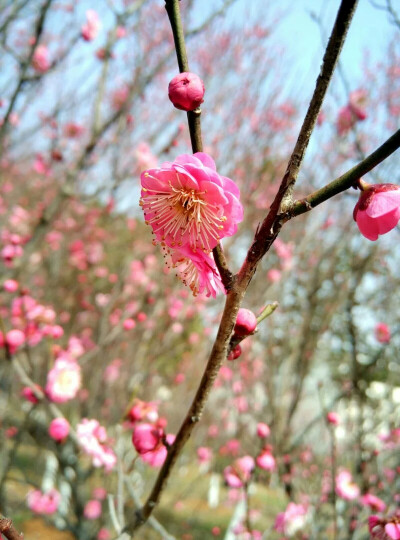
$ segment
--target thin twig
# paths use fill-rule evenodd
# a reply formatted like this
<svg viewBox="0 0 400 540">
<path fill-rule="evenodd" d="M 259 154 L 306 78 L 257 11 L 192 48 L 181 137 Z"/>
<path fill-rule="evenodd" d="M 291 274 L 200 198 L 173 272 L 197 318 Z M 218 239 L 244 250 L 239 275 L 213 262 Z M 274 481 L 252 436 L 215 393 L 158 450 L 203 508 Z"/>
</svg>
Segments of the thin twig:
<svg viewBox="0 0 400 540">
<path fill-rule="evenodd" d="M 400 147 L 400 130 L 398 130 L 377 149 L 358 164 L 348 171 L 322 188 L 312 193 L 303 199 L 294 202 L 287 215 L 289 219 L 302 214 L 308 211 L 336 195 L 352 187 L 356 181 L 383 161 Z"/>
</svg>

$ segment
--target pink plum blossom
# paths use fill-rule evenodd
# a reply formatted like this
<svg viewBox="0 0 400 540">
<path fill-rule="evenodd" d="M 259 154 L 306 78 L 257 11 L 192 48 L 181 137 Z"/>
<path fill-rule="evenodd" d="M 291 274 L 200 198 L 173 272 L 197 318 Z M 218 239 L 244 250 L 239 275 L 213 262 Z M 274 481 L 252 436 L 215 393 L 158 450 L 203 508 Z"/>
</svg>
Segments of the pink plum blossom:
<svg viewBox="0 0 400 540">
<path fill-rule="evenodd" d="M 38 45 L 35 50 L 32 59 L 32 65 L 37 72 L 44 73 L 49 69 L 50 65 L 48 49 L 45 45 Z"/>
<path fill-rule="evenodd" d="M 96 11 L 90 9 L 86 11 L 86 23 L 82 26 L 81 31 L 82 38 L 86 41 L 93 41 L 97 36 L 100 30 L 101 30 L 102 24 Z"/>
<path fill-rule="evenodd" d="M 65 439 L 68 435 L 70 430 L 70 426 L 68 421 L 65 418 L 61 417 L 60 418 L 56 418 L 52 420 L 49 426 L 49 433 L 50 437 L 54 439 L 55 441 L 60 442 Z"/>
<path fill-rule="evenodd" d="M 363 236 L 372 241 L 378 240 L 379 235 L 385 234 L 395 228 L 400 219 L 400 186 L 392 184 L 382 184 L 370 185 L 364 182 L 360 181 L 362 191 L 359 199 L 354 209 L 353 216 Z"/>
<path fill-rule="evenodd" d="M 335 490 L 338 496 L 346 500 L 353 500 L 358 498 L 360 493 L 360 489 L 353 481 L 351 473 L 346 470 L 342 470 L 344 471 L 339 472 L 335 480 L 336 485 Z"/>
<path fill-rule="evenodd" d="M 47 377 L 46 392 L 47 395 L 50 400 L 57 403 L 62 403 L 73 399 L 77 394 L 81 386 L 81 369 L 79 365 L 75 360 L 66 356 L 62 356 L 57 358 L 52 369 L 48 373 Z"/>
<path fill-rule="evenodd" d="M 340 419 L 338 414 L 336 412 L 332 411 L 331 411 L 326 414 L 326 419 L 329 424 L 333 425 L 337 425 L 340 423 Z"/>
<path fill-rule="evenodd" d="M 26 337 L 25 336 L 24 332 L 18 329 L 14 329 L 7 332 L 5 341 L 6 341 L 10 354 L 14 354 L 25 342 Z"/>
<path fill-rule="evenodd" d="M 135 426 L 132 436 L 132 441 L 134 446 L 136 450 L 139 454 L 144 454 L 148 452 L 154 451 L 161 443 L 162 445 L 163 434 L 162 430 L 155 426 L 147 423 L 143 423 Z"/>
<path fill-rule="evenodd" d="M 178 273 L 178 277 L 182 280 L 183 284 L 187 286 L 191 289 L 194 296 L 204 293 L 207 297 L 211 296 L 215 298 L 219 291 L 225 293 L 225 289 L 223 285 L 212 255 L 199 250 L 194 250 L 189 247 L 184 247 L 171 251 L 171 257 L 172 265 Z"/>
<path fill-rule="evenodd" d="M 4 290 L 8 292 L 15 292 L 18 290 L 19 286 L 18 282 L 16 280 L 12 279 L 8 279 L 4 281 L 3 286 Z"/>
<path fill-rule="evenodd" d="M 78 441 L 85 453 L 92 457 L 92 462 L 95 467 L 99 467 L 104 466 L 106 471 L 112 470 L 116 464 L 117 459 L 112 449 L 106 445 L 107 439 L 107 434 L 105 429 L 97 420 L 84 418 L 78 425 L 76 431 Z"/>
<path fill-rule="evenodd" d="M 391 338 L 391 333 L 389 327 L 385 323 L 381 322 L 376 324 L 374 332 L 375 333 L 375 337 L 379 343 L 389 343 Z"/>
<path fill-rule="evenodd" d="M 367 102 L 367 93 L 365 89 L 360 89 L 354 91 L 350 93 L 349 100 L 349 105 L 351 109 L 357 120 L 362 121 L 367 118 L 367 113 L 365 109 Z"/>
<path fill-rule="evenodd" d="M 244 486 L 250 479 L 253 469 L 254 471 L 255 464 L 254 459 L 250 456 L 245 456 L 236 460 L 235 460 L 233 464 L 229 466 L 224 469 L 224 477 L 226 482 L 229 487 L 235 488 L 239 488 Z"/>
<path fill-rule="evenodd" d="M 290 537 L 296 535 L 306 525 L 308 518 L 308 512 L 306 507 L 301 504 L 297 504 L 290 502 L 284 512 L 279 513 L 276 519 L 274 527 L 276 531 L 280 533 Z"/>
<path fill-rule="evenodd" d="M 53 514 L 57 511 L 61 498 L 61 497 L 58 491 L 53 489 L 44 494 L 39 490 L 33 490 L 28 493 L 27 498 L 27 504 L 31 511 L 38 514 L 43 514 L 48 515 Z"/>
<path fill-rule="evenodd" d="M 362 495 L 360 499 L 361 504 L 364 506 L 368 506 L 373 510 L 379 512 L 384 512 L 386 508 L 386 505 L 384 501 L 375 495 L 371 494 L 372 493 L 367 493 L 363 495 Z"/>
<path fill-rule="evenodd" d="M 100 516 L 102 512 L 102 506 L 99 500 L 89 500 L 85 505 L 83 513 L 85 518 L 89 520 L 94 520 L 100 517 Z"/>
<path fill-rule="evenodd" d="M 182 154 L 172 163 L 167 161 L 158 169 L 151 169 L 141 174 L 141 202 L 146 222 L 151 226 L 157 240 L 171 248 L 190 248 L 195 251 L 210 252 L 223 237 L 235 235 L 237 224 L 243 220 L 243 209 L 239 200 L 240 194 L 238 188 L 232 180 L 218 174 L 213 160 L 207 153 L 199 152 L 192 155 Z"/>
<path fill-rule="evenodd" d="M 188 111 L 192 111 L 202 104 L 205 91 L 204 83 L 203 82 L 198 75 L 188 72 L 183 72 L 176 76 L 170 81 L 168 89 L 168 95 L 170 100 L 177 109 Z"/>
<path fill-rule="evenodd" d="M 265 423 L 261 423 L 261 422 L 257 424 L 257 436 L 261 438 L 265 438 L 269 437 L 270 433 L 270 429 L 268 425 Z"/>
<path fill-rule="evenodd" d="M 257 466 L 262 469 L 271 472 L 276 469 L 276 462 L 269 448 L 266 448 L 257 456 L 256 461 Z"/>
</svg>

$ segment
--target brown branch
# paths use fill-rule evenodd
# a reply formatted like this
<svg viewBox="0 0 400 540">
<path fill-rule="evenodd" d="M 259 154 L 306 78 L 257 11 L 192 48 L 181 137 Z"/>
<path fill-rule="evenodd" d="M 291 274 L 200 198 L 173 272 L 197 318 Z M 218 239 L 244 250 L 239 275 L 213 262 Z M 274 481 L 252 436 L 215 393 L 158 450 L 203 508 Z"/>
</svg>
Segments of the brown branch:
<svg viewBox="0 0 400 540">
<path fill-rule="evenodd" d="M 12 520 L 7 518 L 2 517 L 1 519 L 0 517 L 0 534 L 1 534 L 8 540 L 22 540 L 23 538 L 23 534 L 18 532 L 13 525 Z"/>
<path fill-rule="evenodd" d="M 288 211 L 287 216 L 289 219 L 307 212 L 321 203 L 346 190 L 353 186 L 356 181 L 369 172 L 393 153 L 400 147 L 400 130 L 398 130 L 377 149 L 354 167 L 330 183 L 309 195 L 303 199 L 294 202 L 292 206 Z"/>
<path fill-rule="evenodd" d="M 291 204 L 293 187 L 295 183 L 314 127 L 324 98 L 330 82 L 342 48 L 357 4 L 357 0 L 342 0 L 330 38 L 324 55 L 320 74 L 317 79 L 316 86 L 311 100 L 296 143 L 277 194 L 270 208 L 269 212 L 255 236 L 244 263 L 239 273 L 239 281 L 247 287 L 256 269 L 258 263 L 270 248 L 283 225 L 282 214 Z"/>
</svg>

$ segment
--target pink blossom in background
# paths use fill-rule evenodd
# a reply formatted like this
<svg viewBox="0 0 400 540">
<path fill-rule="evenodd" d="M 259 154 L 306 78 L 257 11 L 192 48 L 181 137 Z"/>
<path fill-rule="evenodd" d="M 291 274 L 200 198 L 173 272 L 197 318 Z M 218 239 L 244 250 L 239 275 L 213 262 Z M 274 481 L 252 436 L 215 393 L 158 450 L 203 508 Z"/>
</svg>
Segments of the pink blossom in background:
<svg viewBox="0 0 400 540">
<path fill-rule="evenodd" d="M 167 454 L 167 447 L 163 444 L 161 444 L 153 450 L 142 454 L 140 454 L 141 459 L 145 462 L 152 467 L 156 468 L 162 466 L 166 458 Z M 165 439 L 167 444 L 172 445 L 175 439 L 175 436 L 171 434 L 167 434 Z"/>
<path fill-rule="evenodd" d="M 46 493 L 43 493 L 39 490 L 34 490 L 29 492 L 27 496 L 27 502 L 29 509 L 35 513 L 40 514 L 48 515 L 53 514 L 57 511 L 61 498 L 61 497 L 58 491 L 53 489 Z"/>
<path fill-rule="evenodd" d="M 331 411 L 326 414 L 326 419 L 329 424 L 335 425 L 339 425 L 340 421 L 340 417 L 339 416 L 336 412 L 332 411 Z"/>
<path fill-rule="evenodd" d="M 274 527 L 275 530 L 280 533 L 290 537 L 296 535 L 299 531 L 303 529 L 306 524 L 308 520 L 308 511 L 306 507 L 301 504 L 297 504 L 290 502 L 284 512 L 279 513 L 276 519 Z"/>
<path fill-rule="evenodd" d="M 168 92 L 169 99 L 176 108 L 185 111 L 192 111 L 202 104 L 205 91 L 204 83 L 203 82 L 198 75 L 188 72 L 183 72 L 174 77 L 169 83 Z"/>
<path fill-rule="evenodd" d="M 6 335 L 5 341 L 8 347 L 10 354 L 14 354 L 25 342 L 26 337 L 23 331 L 16 329 L 14 329 L 7 332 Z M 0 337 L 2 342 L 4 338 Z"/>
<path fill-rule="evenodd" d="M 133 404 L 128 413 L 128 419 L 133 423 L 138 422 L 144 420 L 151 422 L 156 422 L 158 418 L 158 414 L 157 405 L 155 402 L 145 402 L 140 400 L 136 398 L 133 402 Z"/>
<path fill-rule="evenodd" d="M 97 540 L 111 540 L 112 536 L 109 530 L 105 528 L 101 528 L 98 533 L 97 536 Z"/>
<path fill-rule="evenodd" d="M 270 472 L 274 471 L 276 467 L 276 463 L 275 459 L 272 454 L 270 449 L 266 448 L 257 456 L 256 461 L 257 466 L 262 469 Z"/>
<path fill-rule="evenodd" d="M 358 486 L 354 482 L 351 474 L 348 470 L 344 470 L 339 472 L 335 480 L 336 485 L 335 490 L 338 496 L 346 500 L 353 500 L 358 498 L 360 494 L 360 490 Z"/>
<path fill-rule="evenodd" d="M 143 209 L 146 222 L 151 226 L 157 240 L 164 243 L 171 248 L 190 248 L 195 251 L 210 252 L 222 238 L 236 234 L 237 224 L 243 220 L 243 209 L 239 199 L 240 195 L 239 190 L 233 181 L 218 174 L 213 159 L 207 154 L 199 152 L 192 155 L 182 154 L 173 163 L 165 161 L 159 169 L 151 169 L 141 174 L 142 191 L 140 204 Z"/>
<path fill-rule="evenodd" d="M 81 369 L 78 363 L 73 359 L 71 359 L 66 356 L 62 356 L 57 358 L 52 369 L 48 373 L 47 377 L 46 392 L 47 395 L 50 400 L 57 403 L 62 403 L 75 398 L 81 386 Z"/>
<path fill-rule="evenodd" d="M 153 169 L 157 167 L 157 158 L 152 152 L 148 144 L 144 142 L 139 143 L 134 152 L 139 170 L 148 169 Z"/>
<path fill-rule="evenodd" d="M 49 426 L 49 433 L 50 437 L 54 439 L 55 441 L 60 442 L 65 439 L 68 435 L 70 431 L 70 426 L 68 421 L 65 418 L 61 417 L 60 418 L 56 418 L 52 420 Z"/>
<path fill-rule="evenodd" d="M 15 292 L 18 290 L 19 286 L 18 282 L 17 281 L 12 279 L 9 279 L 4 281 L 3 286 L 4 290 L 8 292 Z"/>
<path fill-rule="evenodd" d="M 225 481 L 229 487 L 235 488 L 239 488 L 244 486 L 250 480 L 253 469 L 254 471 L 255 464 L 254 459 L 250 456 L 245 456 L 234 461 L 232 465 L 225 468 L 223 473 Z"/>
<path fill-rule="evenodd" d="M 41 73 L 45 73 L 49 69 L 50 65 L 48 49 L 45 45 L 38 45 L 35 50 L 32 59 L 32 65 L 35 70 Z"/>
<path fill-rule="evenodd" d="M 234 328 L 234 334 L 240 337 L 243 337 L 253 333 L 256 329 L 257 325 L 257 319 L 255 315 L 251 310 L 244 308 L 240 308 L 237 315 L 236 322 Z"/>
<path fill-rule="evenodd" d="M 351 107 L 348 104 L 340 109 L 337 117 L 336 124 L 336 128 L 339 135 L 342 136 L 346 134 L 350 131 L 354 124 L 355 120 Z"/>
<path fill-rule="evenodd" d="M 392 184 L 382 184 L 370 185 L 361 181 L 363 190 L 357 203 L 354 209 L 353 216 L 363 236 L 372 241 L 377 240 L 379 236 L 385 234 L 395 228 L 400 219 L 400 186 Z"/>
<path fill-rule="evenodd" d="M 115 110 L 117 110 L 121 109 L 127 100 L 129 95 L 129 89 L 127 85 L 125 85 L 120 88 L 116 89 L 112 94 L 111 101 L 112 101 L 112 105 Z"/>
<path fill-rule="evenodd" d="M 257 436 L 261 438 L 265 438 L 269 437 L 270 433 L 270 429 L 268 425 L 265 423 L 258 423 L 257 426 Z"/>
<path fill-rule="evenodd" d="M 108 472 L 115 467 L 117 460 L 116 456 L 112 449 L 105 444 L 107 441 L 107 434 L 105 429 L 97 420 L 84 418 L 77 426 L 76 430 L 78 441 L 85 453 L 92 457 L 92 462 L 95 467 L 99 467 L 104 466 L 105 470 Z"/>
<path fill-rule="evenodd" d="M 375 333 L 375 337 L 379 343 L 389 343 L 391 338 L 391 333 L 389 328 L 387 324 L 381 322 L 376 324 L 374 332 Z"/>
<path fill-rule="evenodd" d="M 197 456 L 200 463 L 207 463 L 212 460 L 213 454 L 211 448 L 207 447 L 199 447 L 197 450 Z"/>
<path fill-rule="evenodd" d="M 223 285 L 214 261 L 212 254 L 209 255 L 202 251 L 196 251 L 188 247 L 175 250 L 171 252 L 171 259 L 173 268 L 178 272 L 178 276 L 182 281 L 184 285 L 190 288 L 194 296 L 204 294 L 208 297 L 212 296 L 214 299 L 220 291 L 225 293 L 225 289 Z"/>
<path fill-rule="evenodd" d="M 99 500 L 105 500 L 107 496 L 107 491 L 105 488 L 101 487 L 96 487 L 98 488 L 94 488 L 92 493 L 93 497 Z"/>
<path fill-rule="evenodd" d="M 21 395 L 28 401 L 35 404 L 39 402 L 39 401 L 31 387 L 24 387 L 21 391 Z M 35 385 L 39 391 L 43 392 L 42 388 L 38 385 Z"/>
<path fill-rule="evenodd" d="M 83 513 L 85 518 L 89 520 L 94 520 L 100 517 L 102 512 L 102 506 L 100 501 L 98 500 L 90 500 L 85 504 Z"/>
<path fill-rule="evenodd" d="M 86 23 L 82 26 L 81 31 L 82 38 L 86 41 L 93 41 L 98 35 L 101 29 L 102 24 L 98 15 L 96 11 L 90 9 L 86 11 Z"/>
<path fill-rule="evenodd" d="M 278 269 L 270 269 L 267 273 L 267 279 L 273 283 L 280 281 L 282 274 Z"/>
<path fill-rule="evenodd" d="M 351 109 L 357 120 L 362 121 L 367 118 L 366 106 L 367 102 L 367 94 L 366 90 L 360 89 L 350 93 L 349 100 L 349 105 Z"/>
<path fill-rule="evenodd" d="M 69 138 L 78 138 L 85 132 L 85 128 L 81 125 L 75 122 L 69 122 L 65 124 L 64 129 L 64 135 Z"/>
<path fill-rule="evenodd" d="M 366 494 L 365 494 L 360 497 L 360 501 L 363 506 L 368 506 L 373 510 L 379 512 L 384 512 L 386 508 L 386 505 L 384 501 L 375 495 L 371 494 L 372 493 L 368 493 Z"/>
</svg>

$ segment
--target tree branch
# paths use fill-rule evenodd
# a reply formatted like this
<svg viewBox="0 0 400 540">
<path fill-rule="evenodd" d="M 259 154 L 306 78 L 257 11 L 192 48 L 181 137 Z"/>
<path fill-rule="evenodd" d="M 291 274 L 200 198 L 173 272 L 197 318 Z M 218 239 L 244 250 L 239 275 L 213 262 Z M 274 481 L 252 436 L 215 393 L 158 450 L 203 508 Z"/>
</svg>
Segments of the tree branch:
<svg viewBox="0 0 400 540">
<path fill-rule="evenodd" d="M 290 207 L 292 200 L 292 192 L 313 130 L 324 98 L 330 82 L 342 48 L 357 4 L 357 0 L 342 0 L 330 38 L 324 55 L 320 74 L 317 79 L 316 86 L 312 97 L 296 143 L 277 194 L 270 208 L 269 212 L 255 236 L 253 243 L 249 250 L 245 261 L 239 273 L 239 281 L 248 284 L 253 276 L 259 261 L 271 247 L 283 224 L 281 211 Z"/>
<path fill-rule="evenodd" d="M 11 519 L 3 518 L 4 517 L 0 518 L 0 534 L 1 534 L 8 540 L 21 540 L 23 539 L 23 535 L 19 533 L 18 532 L 13 525 Z"/>
<path fill-rule="evenodd" d="M 398 130 L 377 149 L 358 164 L 342 175 L 325 186 L 312 193 L 303 199 L 294 202 L 292 206 L 288 211 L 289 219 L 307 212 L 322 203 L 336 195 L 352 187 L 357 180 L 367 173 L 393 153 L 400 147 L 400 130 Z"/>
</svg>

